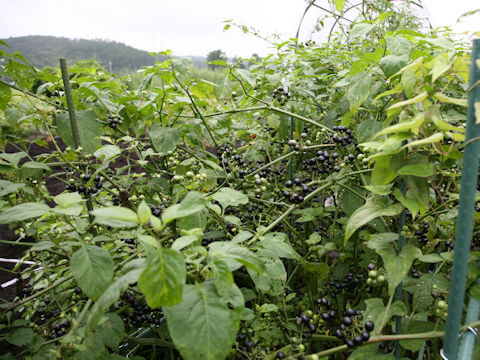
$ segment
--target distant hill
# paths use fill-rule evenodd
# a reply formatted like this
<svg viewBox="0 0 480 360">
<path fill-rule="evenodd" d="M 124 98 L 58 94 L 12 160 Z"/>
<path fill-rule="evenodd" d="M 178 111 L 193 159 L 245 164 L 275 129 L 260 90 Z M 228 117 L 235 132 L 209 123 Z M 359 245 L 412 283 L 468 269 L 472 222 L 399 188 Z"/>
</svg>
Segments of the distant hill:
<svg viewBox="0 0 480 360">
<path fill-rule="evenodd" d="M 48 36 L 25 36 L 2 39 L 11 47 L 6 51 L 10 52 L 19 51 L 35 66 L 39 68 L 47 66 L 58 67 L 59 58 L 66 58 L 69 62 L 73 63 L 79 60 L 95 58 L 98 62 L 108 70 L 117 73 L 132 72 L 144 66 L 152 65 L 157 61 L 162 61 L 166 58 L 159 56 L 153 57 L 146 51 L 139 50 L 125 44 L 112 41 L 100 40 L 68 39 L 70 38 Z M 195 66 L 200 68 L 206 66 L 204 58 L 196 56 L 191 56 Z"/>
</svg>

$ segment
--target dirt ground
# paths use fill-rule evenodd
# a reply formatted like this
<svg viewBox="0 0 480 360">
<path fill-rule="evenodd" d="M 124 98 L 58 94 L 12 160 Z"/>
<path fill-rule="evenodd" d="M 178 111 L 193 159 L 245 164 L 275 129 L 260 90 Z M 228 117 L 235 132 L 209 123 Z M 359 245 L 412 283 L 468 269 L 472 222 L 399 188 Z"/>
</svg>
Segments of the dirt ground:
<svg viewBox="0 0 480 360">
<path fill-rule="evenodd" d="M 29 247 L 23 246 L 17 246 L 6 244 L 0 244 L 0 257 L 10 259 L 18 259 L 22 257 L 24 252 Z M 0 262 L 0 284 L 3 284 L 8 281 L 16 278 L 16 274 L 11 272 L 15 265 L 14 263 L 8 263 Z M 51 195 L 57 195 L 65 190 L 65 185 L 62 181 L 52 177 L 47 177 L 46 181 L 46 185 Z M 32 157 L 40 154 L 49 153 L 55 150 L 53 143 L 49 142 L 47 147 L 43 147 L 33 143 L 29 147 L 28 152 Z M 0 225 L 0 240 L 16 241 L 18 238 L 13 229 L 10 229 L 9 225 Z M 0 288 L 0 301 L 9 301 L 13 300 L 16 294 L 16 285 L 12 285 L 5 288 Z M 10 144 L 6 146 L 5 153 L 13 153 L 21 151 L 15 146 Z M 61 139 L 56 139 L 62 151 L 65 147 Z M 24 158 L 20 163 L 25 162 L 29 159 Z M 33 240 L 31 239 L 25 239 L 28 242 Z M 56 172 L 54 168 L 52 172 Z"/>
</svg>

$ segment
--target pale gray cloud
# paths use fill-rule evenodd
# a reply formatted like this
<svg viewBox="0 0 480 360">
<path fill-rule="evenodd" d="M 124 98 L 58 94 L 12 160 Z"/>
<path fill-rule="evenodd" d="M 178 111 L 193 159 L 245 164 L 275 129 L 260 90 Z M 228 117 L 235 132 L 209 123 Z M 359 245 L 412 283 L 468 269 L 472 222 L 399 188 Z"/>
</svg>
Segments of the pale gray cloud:
<svg viewBox="0 0 480 360">
<path fill-rule="evenodd" d="M 138 0 L 13 0 L 0 0 L 0 38 L 28 35 L 48 35 L 92 39 L 107 39 L 125 43 L 140 49 L 151 51 L 159 51 L 170 49 L 177 55 L 206 55 L 209 51 L 220 48 L 230 56 L 236 55 L 246 57 L 254 53 L 265 54 L 269 53 L 269 44 L 255 37 L 244 35 L 238 28 L 223 32 L 223 21 L 231 19 L 258 29 L 263 34 L 279 33 L 286 39 L 295 36 L 299 21 L 307 3 L 303 0 Z M 475 1 L 467 0 L 456 0 L 454 7 L 449 0 L 423 0 L 428 8 L 434 26 L 452 24 L 461 13 L 475 8 Z M 318 9 L 312 9 L 305 20 L 301 35 L 305 41 L 310 35 L 310 30 L 321 13 Z"/>
</svg>

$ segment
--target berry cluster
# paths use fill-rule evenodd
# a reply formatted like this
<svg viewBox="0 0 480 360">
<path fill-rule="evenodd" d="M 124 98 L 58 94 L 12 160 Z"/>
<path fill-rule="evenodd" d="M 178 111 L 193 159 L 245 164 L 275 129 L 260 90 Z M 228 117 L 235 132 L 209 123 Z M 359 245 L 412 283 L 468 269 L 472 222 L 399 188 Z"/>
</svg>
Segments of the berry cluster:
<svg viewBox="0 0 480 360">
<path fill-rule="evenodd" d="M 328 282 L 328 288 L 329 294 L 333 297 L 345 291 L 348 293 L 354 293 L 354 289 L 357 288 L 361 281 L 362 275 L 360 274 L 354 274 L 350 271 L 344 279 L 340 280 L 340 278 L 336 276 L 332 280 Z"/>
<path fill-rule="evenodd" d="M 59 337 L 63 336 L 66 334 L 66 330 L 70 327 L 70 322 L 67 320 L 64 321 L 64 322 L 56 324 L 51 332 L 51 339 L 55 339 Z"/>
<path fill-rule="evenodd" d="M 316 332 L 317 328 L 316 324 L 312 320 L 309 316 L 305 314 L 301 314 L 296 320 L 296 324 L 305 326 L 305 328 L 309 331 L 310 335 Z"/>
<path fill-rule="evenodd" d="M 277 100 L 278 101 L 280 105 L 284 105 L 287 101 L 288 99 L 291 95 L 287 88 L 282 87 L 284 86 L 279 86 L 279 87 L 273 90 L 273 98 Z"/>
<path fill-rule="evenodd" d="M 415 231 L 415 236 L 416 236 L 419 243 L 423 245 L 426 245 L 428 242 L 428 238 L 427 236 L 429 229 L 430 226 L 428 221 L 424 219 L 423 228 Z"/>
<path fill-rule="evenodd" d="M 142 327 L 144 323 L 148 323 L 150 325 L 159 325 L 160 323 L 159 310 L 153 310 L 148 306 L 144 300 L 137 300 L 132 292 L 128 291 L 122 295 L 122 301 L 118 306 L 123 306 L 127 305 L 131 306 L 133 310 L 128 316 L 128 318 L 124 318 L 124 322 L 126 323 L 130 322 L 132 326 L 137 328 Z"/>
<path fill-rule="evenodd" d="M 121 122 L 121 118 L 118 116 L 112 116 L 114 117 L 110 117 L 106 120 L 109 127 L 113 129 L 116 129 Z"/>
<path fill-rule="evenodd" d="M 355 346 L 359 346 L 364 342 L 368 341 L 370 337 L 370 333 L 374 330 L 374 322 L 370 321 L 365 322 L 364 327 L 364 331 L 359 335 L 350 334 L 350 338 L 344 333 L 349 329 L 347 328 L 353 324 L 353 317 L 358 316 L 358 311 L 349 307 L 344 313 L 343 321 L 339 328 L 333 333 L 336 337 L 344 341 L 348 348 L 354 348 Z"/>
</svg>

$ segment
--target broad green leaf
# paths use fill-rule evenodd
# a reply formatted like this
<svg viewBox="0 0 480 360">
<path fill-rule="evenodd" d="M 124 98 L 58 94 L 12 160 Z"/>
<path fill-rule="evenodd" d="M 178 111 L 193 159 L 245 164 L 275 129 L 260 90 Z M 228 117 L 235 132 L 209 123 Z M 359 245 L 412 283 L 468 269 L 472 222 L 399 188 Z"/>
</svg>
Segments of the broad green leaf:
<svg viewBox="0 0 480 360">
<path fill-rule="evenodd" d="M 31 161 L 27 161 L 29 162 L 25 162 L 22 166 L 22 168 L 29 169 L 39 169 L 47 171 L 51 171 L 51 167 L 46 164 L 41 162 Z"/>
<path fill-rule="evenodd" d="M 415 97 L 410 99 L 398 102 L 389 107 L 387 110 L 391 110 L 397 108 L 403 107 L 403 106 L 415 104 L 424 100 L 428 97 L 428 93 L 427 92 L 423 92 Z"/>
<path fill-rule="evenodd" d="M 191 191 L 185 197 L 182 201 L 178 204 L 173 205 L 167 208 L 162 215 L 162 221 L 164 226 L 174 220 L 180 218 L 186 217 L 201 211 L 206 207 L 207 202 L 203 195 L 199 192 Z"/>
<path fill-rule="evenodd" d="M 101 147 L 97 150 L 93 154 L 96 158 L 101 160 L 108 161 L 112 159 L 118 155 L 121 154 L 121 150 L 118 146 L 109 144 Z"/>
<path fill-rule="evenodd" d="M 444 135 L 442 132 L 438 132 L 426 138 L 421 139 L 410 142 L 403 146 L 401 149 L 407 148 L 415 146 L 428 144 L 441 142 L 440 141 L 444 139 Z"/>
<path fill-rule="evenodd" d="M 382 258 L 387 274 L 389 292 L 390 296 L 394 292 L 396 287 L 404 280 L 414 260 L 422 256 L 421 250 L 415 246 L 407 243 L 403 248 L 401 252 L 397 255 L 395 250 L 390 244 L 384 244 L 384 245 L 374 250 L 382 257 Z"/>
<path fill-rule="evenodd" d="M 354 114 L 357 110 L 370 95 L 372 84 L 372 79 L 368 73 L 362 73 L 354 76 L 351 81 L 350 86 L 347 92 L 347 98 L 350 104 L 350 111 Z"/>
<path fill-rule="evenodd" d="M 260 313 L 276 312 L 280 309 L 275 304 L 271 304 L 267 303 L 266 304 L 262 304 L 259 310 Z"/>
<path fill-rule="evenodd" d="M 215 258 L 211 264 L 212 269 L 214 278 L 214 282 L 219 295 L 222 296 L 227 292 L 234 283 L 233 276 L 227 265 L 220 258 Z"/>
<path fill-rule="evenodd" d="M 396 200 L 403 204 L 412 214 L 413 217 L 417 217 L 416 216 L 419 212 L 423 213 L 425 209 L 421 202 L 420 202 L 416 199 L 414 194 L 411 190 L 407 190 L 406 194 L 404 195 L 398 188 L 393 191 L 393 195 L 395 196 Z"/>
<path fill-rule="evenodd" d="M 93 111 L 86 110 L 75 112 L 77 121 L 80 141 L 80 146 L 88 153 L 93 154 L 98 146 L 101 146 L 101 142 L 100 137 L 103 133 L 97 120 L 97 116 Z M 63 141 L 69 146 L 75 148 L 68 112 L 66 112 L 57 117 L 57 130 Z"/>
<path fill-rule="evenodd" d="M 345 2 L 345 0 L 335 0 L 335 5 L 337 12 L 341 12 L 343 10 Z"/>
<path fill-rule="evenodd" d="M 275 236 L 276 233 L 267 233 L 264 237 L 259 243 L 260 246 L 273 253 L 280 258 L 284 258 L 301 260 L 300 255 L 293 249 L 291 245 L 283 240 L 279 236 Z"/>
<path fill-rule="evenodd" d="M 464 107 L 468 107 L 468 103 L 467 99 L 461 99 L 450 97 L 442 93 L 438 92 L 435 95 L 436 98 L 440 101 L 445 103 L 449 103 L 457 105 Z"/>
<path fill-rule="evenodd" d="M 158 123 L 154 123 L 150 129 L 150 136 L 153 145 L 157 152 L 161 155 L 167 155 L 171 150 L 171 152 L 175 151 L 176 147 L 180 142 L 179 130 L 176 128 L 165 127 Z"/>
<path fill-rule="evenodd" d="M 259 250 L 257 253 L 262 260 L 262 264 L 265 268 L 265 272 L 258 273 L 249 268 L 247 270 L 256 287 L 261 293 L 276 296 L 282 294 L 285 290 L 287 275 L 284 265 L 281 259 L 277 257 L 273 253 L 266 250 Z"/>
<path fill-rule="evenodd" d="M 400 301 L 394 301 L 389 308 L 388 312 L 384 305 L 383 300 L 380 298 L 365 299 L 366 308 L 364 318 L 363 317 L 364 322 L 369 321 L 373 322 L 377 331 L 379 330 L 379 328 L 384 320 L 386 325 L 392 316 L 402 316 L 407 314 L 407 310 L 405 304 Z"/>
<path fill-rule="evenodd" d="M 433 322 L 422 321 L 405 319 L 402 323 L 402 334 L 411 334 L 427 332 L 438 330 L 441 330 L 442 325 L 438 325 Z M 425 340 L 423 339 L 414 339 L 410 340 L 401 340 L 400 345 L 404 348 L 415 352 L 420 350 Z"/>
<path fill-rule="evenodd" d="M 427 177 L 432 176 L 435 172 L 435 166 L 431 163 L 420 163 L 416 164 L 408 164 L 398 170 L 397 173 L 400 175 L 410 175 L 422 177 Z"/>
<path fill-rule="evenodd" d="M 400 70 L 405 67 L 408 61 L 408 57 L 406 56 L 389 55 L 384 57 L 380 60 L 380 66 L 385 75 L 386 78 L 389 78 L 396 74 Z"/>
<path fill-rule="evenodd" d="M 444 260 L 440 255 L 436 253 L 431 253 L 433 254 L 429 254 L 421 256 L 418 259 L 419 261 L 427 263 L 434 263 L 443 262 Z"/>
<path fill-rule="evenodd" d="M 301 263 L 303 267 L 306 271 L 316 274 L 316 277 L 320 279 L 326 279 L 328 276 L 330 272 L 330 267 L 327 263 L 321 262 L 317 263 L 315 262 L 311 262 L 305 261 Z"/>
<path fill-rule="evenodd" d="M 255 77 L 249 70 L 238 68 L 240 69 L 236 69 L 236 71 L 244 81 L 245 81 L 252 87 L 256 86 L 255 85 Z"/>
<path fill-rule="evenodd" d="M 147 205 L 145 201 L 142 201 L 139 206 L 137 210 L 137 212 L 138 220 L 139 220 L 141 224 L 146 224 L 149 220 L 152 214 L 151 211 L 150 207 Z"/>
<path fill-rule="evenodd" d="M 185 360 L 214 360 L 225 359 L 232 346 L 239 327 L 244 304 L 243 295 L 234 283 L 222 296 L 218 295 L 213 279 L 208 279 L 204 282 L 193 285 L 186 285 L 183 292 L 183 302 L 173 307 L 164 307 L 163 311 L 167 320 L 168 330 L 175 346 Z"/>
<path fill-rule="evenodd" d="M 237 206 L 247 204 L 249 200 L 248 199 L 247 195 L 241 192 L 228 187 L 222 188 L 211 196 L 211 199 L 218 201 L 224 210 L 229 206 Z"/>
<path fill-rule="evenodd" d="M 392 168 L 390 164 L 391 157 L 387 157 L 380 157 L 375 160 L 375 164 L 372 172 L 371 181 L 372 185 L 385 186 L 391 183 L 391 181 L 398 176 Z"/>
<path fill-rule="evenodd" d="M 379 343 L 369 344 L 363 345 L 355 350 L 353 352 L 348 358 L 350 360 L 373 360 L 371 359 L 380 360 L 395 360 L 395 354 L 384 354 L 380 353 L 378 349 L 379 347 Z"/>
<path fill-rule="evenodd" d="M 432 82 L 434 82 L 445 72 L 450 68 L 452 64 L 450 61 L 447 53 L 441 53 L 434 59 L 434 63 L 433 67 L 431 71 L 432 77 Z"/>
<path fill-rule="evenodd" d="M 171 248 L 174 250 L 179 251 L 187 247 L 192 244 L 199 239 L 198 236 L 190 235 L 186 235 L 188 236 L 183 236 L 176 239 L 172 245 Z"/>
<path fill-rule="evenodd" d="M 385 39 L 387 45 L 387 49 L 391 52 L 391 54 L 398 56 L 407 56 L 407 58 L 413 46 L 413 44 L 407 39 L 403 37 L 399 36 L 394 37 L 390 36 L 386 36 Z"/>
<path fill-rule="evenodd" d="M 118 277 L 112 282 L 95 303 L 89 313 L 87 325 L 87 330 L 92 331 L 97 325 L 100 320 L 103 313 L 113 304 L 117 301 L 122 293 L 127 289 L 129 285 L 137 282 L 140 275 L 143 271 L 146 265 L 145 259 L 136 259 L 128 263 L 117 273 Z"/>
<path fill-rule="evenodd" d="M 43 203 L 24 203 L 7 209 L 0 214 L 0 225 L 3 224 L 12 223 L 21 221 L 42 216 L 50 211 L 50 207 Z"/>
<path fill-rule="evenodd" d="M 407 132 L 411 131 L 415 134 L 419 134 L 419 129 L 423 123 L 425 118 L 425 113 L 419 113 L 414 117 L 410 120 L 400 122 L 394 125 L 392 125 L 382 130 L 376 134 L 373 138 L 376 138 L 381 135 L 386 134 L 402 132 Z"/>
<path fill-rule="evenodd" d="M 66 192 L 53 197 L 55 198 L 52 199 L 60 206 L 65 208 L 70 206 L 74 204 L 77 204 L 83 201 L 82 197 L 81 196 L 78 192 L 74 192 L 70 193 Z"/>
<path fill-rule="evenodd" d="M 407 98 L 411 98 L 414 94 L 415 88 L 417 81 L 414 70 L 408 69 L 402 73 L 401 82 Z"/>
<path fill-rule="evenodd" d="M 375 26 L 374 24 L 366 23 L 358 23 L 353 26 L 353 27 L 350 32 L 350 37 L 353 39 L 359 37 L 363 37 L 369 33 Z"/>
<path fill-rule="evenodd" d="M 90 245 L 84 245 L 74 252 L 70 260 L 70 265 L 74 278 L 79 286 L 87 296 L 93 300 L 98 299 L 106 289 L 112 280 L 114 271 L 114 263 L 107 250 L 98 246 Z"/>
<path fill-rule="evenodd" d="M 0 83 L 0 110 L 5 111 L 10 100 L 12 96 L 12 92 L 9 86 Z"/>
<path fill-rule="evenodd" d="M 219 258 L 226 262 L 232 272 L 241 266 L 241 264 L 254 271 L 260 273 L 265 271 L 265 266 L 260 258 L 254 253 L 242 245 L 224 241 L 224 242 L 217 241 L 209 245 L 209 256 Z"/>
<path fill-rule="evenodd" d="M 109 226 L 114 227 L 132 227 L 138 225 L 139 221 L 136 213 L 132 209 L 116 206 L 111 207 L 97 208 L 90 213 L 95 216 L 95 222 L 100 224 Z"/>
<path fill-rule="evenodd" d="M 244 230 L 246 231 L 242 231 L 234 237 L 231 241 L 231 242 L 236 243 L 241 243 L 253 237 L 253 234 L 248 231 Z"/>
<path fill-rule="evenodd" d="M 9 162 L 15 167 L 17 168 L 19 163 L 21 159 L 27 156 L 27 153 L 26 153 L 22 151 L 21 152 L 11 153 L 0 153 L 0 157 Z"/>
<path fill-rule="evenodd" d="M 182 294 L 186 279 L 186 268 L 184 259 L 181 254 L 174 250 L 164 248 L 160 248 L 154 253 L 149 256 L 147 260 L 147 266 L 140 276 L 138 282 L 139 289 L 144 293 L 147 303 L 152 308 L 157 308 L 161 306 L 174 306 L 182 301 Z"/>
<path fill-rule="evenodd" d="M 427 179 L 419 177 L 413 176 L 405 176 L 404 178 L 408 188 L 408 191 L 410 191 L 415 199 L 420 203 L 422 207 L 421 212 L 422 213 L 428 208 L 430 199 L 429 198 L 430 190 L 429 185 Z"/>
<path fill-rule="evenodd" d="M 9 342 L 9 343 L 19 347 L 21 347 L 31 343 L 34 339 L 34 333 L 32 329 L 28 327 L 22 327 L 14 330 L 4 338 Z"/>
<path fill-rule="evenodd" d="M 95 335 L 93 336 L 98 336 L 106 346 L 113 350 L 117 350 L 120 343 L 123 339 L 125 330 L 123 320 L 118 314 L 114 313 L 107 313 L 102 318 L 98 327 L 95 331 Z"/>
<path fill-rule="evenodd" d="M 11 194 L 16 192 L 20 189 L 25 187 L 27 185 L 23 183 L 14 183 L 9 181 L 3 180 L 0 184 L 0 197 Z"/>
<path fill-rule="evenodd" d="M 403 210 L 403 206 L 399 203 L 391 204 L 388 199 L 368 199 L 366 203 L 361 207 L 355 211 L 349 219 L 346 226 L 344 243 L 346 243 L 356 230 L 363 226 L 367 224 L 372 220 L 380 216 L 394 216 L 399 214 Z"/>
<path fill-rule="evenodd" d="M 373 117 L 361 122 L 358 126 L 356 131 L 357 133 L 357 139 L 359 143 L 362 143 L 368 141 L 373 138 L 375 134 L 382 130 L 382 125 L 379 121 L 375 120 Z"/>
<path fill-rule="evenodd" d="M 444 274 L 427 273 L 422 275 L 419 279 L 404 279 L 404 289 L 413 294 L 413 307 L 417 309 L 417 311 L 423 311 L 428 309 L 434 303 L 434 299 L 432 296 L 432 291 L 435 290 L 447 295 L 450 284 Z"/>
<path fill-rule="evenodd" d="M 383 196 L 387 195 L 391 193 L 393 184 L 390 183 L 389 185 L 370 185 L 364 186 L 366 189 L 375 194 Z"/>
</svg>

